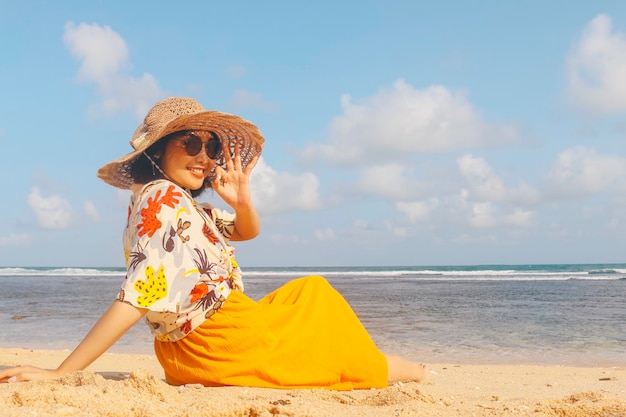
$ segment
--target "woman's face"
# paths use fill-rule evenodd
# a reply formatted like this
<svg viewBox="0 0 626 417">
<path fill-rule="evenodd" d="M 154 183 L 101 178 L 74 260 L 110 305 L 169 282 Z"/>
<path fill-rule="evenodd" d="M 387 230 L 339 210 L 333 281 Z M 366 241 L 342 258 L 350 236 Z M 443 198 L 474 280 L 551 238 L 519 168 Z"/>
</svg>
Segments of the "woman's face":
<svg viewBox="0 0 626 417">
<path fill-rule="evenodd" d="M 211 171 L 215 163 L 215 159 L 210 159 L 206 152 L 207 146 L 207 142 L 217 140 L 207 131 L 194 131 L 173 136 L 167 143 L 162 161 L 162 169 L 169 178 L 182 187 L 192 190 L 196 190 L 202 187 L 204 180 Z M 202 146 L 198 153 L 190 157 L 186 147 L 187 141 L 197 140 L 198 137 L 202 142 Z M 187 148 L 192 148 L 188 144 Z"/>
</svg>

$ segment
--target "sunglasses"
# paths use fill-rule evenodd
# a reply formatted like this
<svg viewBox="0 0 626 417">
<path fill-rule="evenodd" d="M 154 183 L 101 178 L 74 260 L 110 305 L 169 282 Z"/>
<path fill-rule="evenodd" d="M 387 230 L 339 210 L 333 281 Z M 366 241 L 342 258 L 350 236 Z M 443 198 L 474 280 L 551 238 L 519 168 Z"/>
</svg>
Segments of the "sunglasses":
<svg viewBox="0 0 626 417">
<path fill-rule="evenodd" d="M 175 138 L 183 143 L 185 149 L 188 156 L 195 156 L 199 154 L 204 146 L 206 154 L 211 160 L 216 160 L 222 150 L 222 146 L 221 142 L 215 133 L 208 131 L 211 137 L 207 142 L 203 142 L 198 133 L 192 132 L 185 133 L 184 137 Z"/>
</svg>

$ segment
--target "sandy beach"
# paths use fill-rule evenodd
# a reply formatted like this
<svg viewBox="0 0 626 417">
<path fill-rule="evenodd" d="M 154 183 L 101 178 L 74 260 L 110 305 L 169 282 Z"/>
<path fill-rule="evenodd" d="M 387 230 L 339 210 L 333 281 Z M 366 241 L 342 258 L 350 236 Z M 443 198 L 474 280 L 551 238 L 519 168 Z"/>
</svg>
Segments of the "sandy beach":
<svg viewBox="0 0 626 417">
<path fill-rule="evenodd" d="M 178 416 L 275 416 L 303 417 L 348 416 L 372 417 L 377 416 L 495 416 L 626 417 L 626 367 L 580 367 L 516 365 L 429 364 L 429 381 L 425 383 L 399 383 L 385 389 L 350 391 L 306 390 L 279 390 L 237 387 L 209 388 L 198 386 L 172 387 L 163 382 L 163 373 L 154 355 L 106 353 L 86 370 L 55 380 L 22 383 L 0 384 L 0 415 L 10 417 L 42 416 Z M 61 350 L 0 349 L 0 367 L 28 364 L 44 367 L 56 367 L 69 352 Z"/>
</svg>

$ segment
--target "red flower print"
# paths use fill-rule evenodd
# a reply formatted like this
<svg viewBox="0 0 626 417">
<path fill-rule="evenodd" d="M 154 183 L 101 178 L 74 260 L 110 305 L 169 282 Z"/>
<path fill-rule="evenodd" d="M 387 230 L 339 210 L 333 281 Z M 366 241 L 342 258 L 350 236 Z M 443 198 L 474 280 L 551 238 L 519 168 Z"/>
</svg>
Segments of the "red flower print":
<svg viewBox="0 0 626 417">
<path fill-rule="evenodd" d="M 161 190 L 158 190 L 154 196 L 147 199 L 147 207 L 141 210 L 142 222 L 137 227 L 139 230 L 138 235 L 142 236 L 146 234 L 151 238 L 157 230 L 162 226 L 162 222 L 157 218 L 157 214 L 160 212 L 162 205 L 166 205 L 172 208 L 180 201 L 176 198 L 183 195 L 179 192 L 174 192 L 174 186 L 172 185 L 167 188 L 166 194 L 161 197 Z"/>
<path fill-rule="evenodd" d="M 202 282 L 197 284 L 196 284 L 190 293 L 191 298 L 191 302 L 194 303 L 207 295 L 209 291 L 209 287 L 206 283 Z"/>
</svg>

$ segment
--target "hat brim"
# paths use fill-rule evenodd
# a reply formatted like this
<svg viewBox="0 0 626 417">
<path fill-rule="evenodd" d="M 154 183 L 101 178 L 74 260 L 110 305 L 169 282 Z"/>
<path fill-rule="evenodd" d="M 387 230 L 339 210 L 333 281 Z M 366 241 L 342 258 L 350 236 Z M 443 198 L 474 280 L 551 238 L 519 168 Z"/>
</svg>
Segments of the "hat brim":
<svg viewBox="0 0 626 417">
<path fill-rule="evenodd" d="M 112 186 L 123 189 L 130 189 L 135 183 L 131 175 L 131 167 L 134 162 L 144 151 L 164 137 L 172 133 L 185 130 L 202 130 L 214 132 L 220 139 L 223 147 L 228 147 L 232 156 L 237 145 L 243 169 L 257 156 L 261 154 L 264 142 L 264 138 L 257 126 L 241 117 L 217 111 L 205 111 L 203 112 L 179 116 L 163 127 L 160 132 L 155 133 L 152 140 L 146 142 L 140 147 L 132 152 L 105 165 L 98 170 L 98 177 Z M 214 174 L 215 167 L 220 166 L 226 169 L 226 162 L 223 152 L 218 158 L 213 169 L 209 175 L 210 180 Z M 211 182 L 206 182 L 209 187 Z"/>
</svg>

